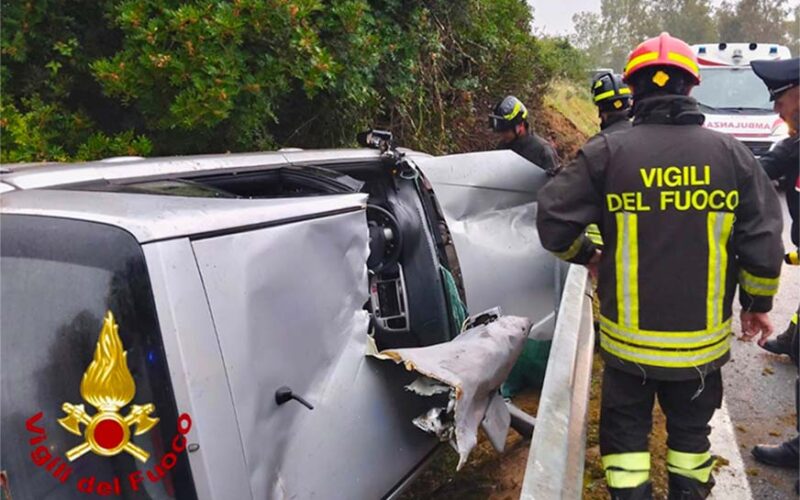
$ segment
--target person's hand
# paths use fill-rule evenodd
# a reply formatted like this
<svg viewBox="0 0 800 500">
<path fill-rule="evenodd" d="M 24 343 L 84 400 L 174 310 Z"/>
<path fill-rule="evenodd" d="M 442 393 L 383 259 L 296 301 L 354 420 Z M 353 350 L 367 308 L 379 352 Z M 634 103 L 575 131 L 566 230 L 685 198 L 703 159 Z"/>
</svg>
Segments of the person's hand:
<svg viewBox="0 0 800 500">
<path fill-rule="evenodd" d="M 599 271 L 599 265 L 602 255 L 602 250 L 596 249 L 594 254 L 586 265 L 588 269 L 591 278 L 595 283 L 598 277 Z"/>
<path fill-rule="evenodd" d="M 742 339 L 749 342 L 758 335 L 761 335 L 757 342 L 761 346 L 773 332 L 773 326 L 769 318 L 768 313 L 759 313 L 742 311 L 740 315 L 742 330 Z"/>
</svg>

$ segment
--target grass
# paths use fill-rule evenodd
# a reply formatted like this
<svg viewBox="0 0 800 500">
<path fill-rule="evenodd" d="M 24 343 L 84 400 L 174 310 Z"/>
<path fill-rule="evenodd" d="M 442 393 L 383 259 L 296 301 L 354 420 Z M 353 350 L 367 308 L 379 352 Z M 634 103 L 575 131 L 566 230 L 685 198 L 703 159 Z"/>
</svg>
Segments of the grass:
<svg viewBox="0 0 800 500">
<path fill-rule="evenodd" d="M 584 89 L 572 82 L 561 80 L 553 83 L 544 100 L 545 105 L 555 109 L 566 118 L 585 136 L 589 137 L 599 132 L 599 121 L 597 110 L 592 101 L 588 83 Z"/>
</svg>

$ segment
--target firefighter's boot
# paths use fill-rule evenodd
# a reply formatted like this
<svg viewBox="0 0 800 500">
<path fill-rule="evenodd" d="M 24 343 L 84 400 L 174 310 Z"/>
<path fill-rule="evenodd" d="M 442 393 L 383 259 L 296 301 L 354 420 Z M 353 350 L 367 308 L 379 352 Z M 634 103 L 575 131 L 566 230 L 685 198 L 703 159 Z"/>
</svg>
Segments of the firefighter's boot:
<svg viewBox="0 0 800 500">
<path fill-rule="evenodd" d="M 715 484 L 713 477 L 709 476 L 708 481 L 704 483 L 696 479 L 673 473 L 669 473 L 669 489 L 668 500 L 701 500 L 707 498 Z"/>
<path fill-rule="evenodd" d="M 652 483 L 648 481 L 632 488 L 608 488 L 611 496 L 611 500 L 652 500 Z"/>
</svg>

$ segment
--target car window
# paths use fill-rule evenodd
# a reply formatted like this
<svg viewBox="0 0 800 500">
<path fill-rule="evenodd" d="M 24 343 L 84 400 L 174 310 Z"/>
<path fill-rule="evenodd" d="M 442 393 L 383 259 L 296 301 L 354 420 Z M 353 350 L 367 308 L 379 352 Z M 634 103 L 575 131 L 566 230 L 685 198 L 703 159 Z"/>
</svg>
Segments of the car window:
<svg viewBox="0 0 800 500">
<path fill-rule="evenodd" d="M 172 389 L 150 285 L 141 248 L 131 235 L 117 228 L 89 222 L 46 217 L 3 215 L 0 219 L 0 367 L 2 435 L 0 467 L 7 475 L 9 489 L 14 498 L 58 499 L 85 498 L 88 490 L 97 495 L 111 487 L 111 495 L 121 498 L 143 498 L 160 499 L 196 497 L 185 451 L 175 454 L 177 461 L 161 465 L 177 434 L 178 414 Z M 154 405 L 146 415 L 159 421 L 140 435 L 132 435 L 138 428 L 129 422 L 130 442 L 150 456 L 143 462 L 126 449 L 110 457 L 89 451 L 69 462 L 66 455 L 88 441 L 87 423 L 101 412 L 81 392 L 81 381 L 96 356 L 98 339 L 110 312 L 113 316 L 136 393 L 120 408 L 105 407 L 122 418 L 129 417 L 137 406 Z M 73 408 L 83 405 L 85 423 L 73 414 L 72 424 L 84 434 L 72 434 L 58 419 L 69 421 L 67 403 Z M 99 442 L 104 434 L 99 431 L 91 435 Z M 126 397 L 117 395 L 117 404 Z"/>
</svg>

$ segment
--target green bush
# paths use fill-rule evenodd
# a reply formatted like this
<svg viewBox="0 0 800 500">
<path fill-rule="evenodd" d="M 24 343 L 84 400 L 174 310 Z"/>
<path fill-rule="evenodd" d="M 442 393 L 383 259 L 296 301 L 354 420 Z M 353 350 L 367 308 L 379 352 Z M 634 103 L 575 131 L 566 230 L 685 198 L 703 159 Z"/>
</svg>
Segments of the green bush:
<svg viewBox="0 0 800 500">
<path fill-rule="evenodd" d="M 281 146 L 316 147 L 353 146 L 356 133 L 371 126 L 390 128 L 402 145 L 437 153 L 489 147 L 492 140 L 485 130 L 485 115 L 490 105 L 507 93 L 517 94 L 535 111 L 551 78 L 581 76 L 578 53 L 564 40 L 538 40 L 530 32 L 531 11 L 523 0 L 434 0 L 418 2 L 399 0 L 120 0 L 87 3 L 74 0 L 2 0 L 4 28 L 0 39 L 2 102 L 0 122 L 2 161 L 82 160 L 122 154 L 182 154 L 273 149 Z"/>
</svg>

